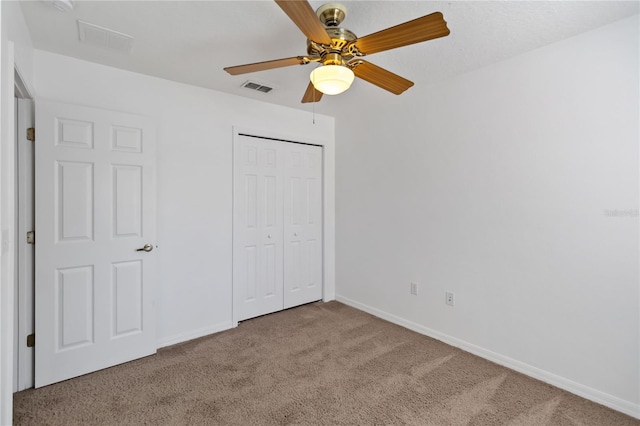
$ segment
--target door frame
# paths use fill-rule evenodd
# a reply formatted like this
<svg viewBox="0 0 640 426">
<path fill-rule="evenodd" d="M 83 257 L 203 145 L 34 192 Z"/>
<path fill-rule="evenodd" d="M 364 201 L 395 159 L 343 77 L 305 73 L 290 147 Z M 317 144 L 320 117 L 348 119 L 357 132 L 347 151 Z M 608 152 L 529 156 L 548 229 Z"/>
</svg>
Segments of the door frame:
<svg viewBox="0 0 640 426">
<path fill-rule="evenodd" d="M 12 404 L 17 362 L 16 358 L 17 344 L 18 311 L 17 300 L 17 264 L 18 248 L 16 242 L 18 236 L 16 228 L 18 174 L 16 144 L 16 97 L 32 98 L 34 92 L 21 72 L 16 60 L 14 42 L 5 39 L 3 34 L 1 50 L 3 60 L 0 69 L 0 85 L 2 89 L 0 99 L 1 125 L 0 140 L 0 189 L 2 201 L 0 208 L 0 223 L 2 230 L 1 240 L 0 285 L 0 424 L 10 424 L 12 420 Z"/>
<path fill-rule="evenodd" d="M 271 140 L 320 146 L 322 150 L 322 201 L 323 217 L 322 228 L 323 248 L 322 264 L 323 302 L 335 300 L 335 144 L 333 139 L 329 140 L 318 139 L 311 135 L 284 133 L 270 130 L 250 128 L 241 126 L 233 126 L 232 151 L 241 135 Z M 232 326 L 236 327 L 238 323 L 238 314 L 235 308 L 233 274 L 233 259 L 230 266 L 232 281 L 231 302 L 232 310 Z M 231 180 L 232 184 L 231 193 L 233 198 L 234 172 L 234 167 L 231 167 Z M 233 253 L 233 231 L 231 237 L 231 247 Z M 232 164 L 235 165 L 235 156 L 232 160 Z"/>
<path fill-rule="evenodd" d="M 16 175 L 17 187 L 16 228 L 17 232 L 16 243 L 16 310 L 15 314 L 16 322 L 14 329 L 15 336 L 14 363 L 15 373 L 14 392 L 34 387 L 34 348 L 26 346 L 26 336 L 35 332 L 34 288 L 35 282 L 35 246 L 26 243 L 26 232 L 35 230 L 35 220 L 34 142 L 26 140 L 26 128 L 35 126 L 35 104 L 31 97 L 23 98 L 32 101 L 23 107 L 16 105 L 17 123 L 16 147 L 17 159 Z"/>
<path fill-rule="evenodd" d="M 26 132 L 21 132 L 22 128 L 28 125 L 33 125 L 35 114 L 32 91 L 22 76 L 17 64 L 13 63 L 13 71 L 14 103 L 12 108 L 13 116 L 13 142 L 14 156 L 13 187 L 15 193 L 12 199 L 14 216 L 13 253 L 14 258 L 13 283 L 13 343 L 12 347 L 13 357 L 13 377 L 12 392 L 18 391 L 33 387 L 34 353 L 33 348 L 26 347 L 26 335 L 33 333 L 34 320 L 33 291 L 34 245 L 26 245 L 26 231 L 25 214 L 31 214 L 31 224 L 33 224 L 34 207 L 33 200 L 27 201 L 28 196 L 33 197 L 34 187 L 28 188 L 27 173 L 34 173 L 33 162 L 33 142 L 26 140 Z M 30 106 L 21 107 L 18 100 L 30 100 Z M 32 208 L 30 212 L 26 212 L 25 208 Z M 31 162 L 26 158 L 31 155 Z"/>
</svg>

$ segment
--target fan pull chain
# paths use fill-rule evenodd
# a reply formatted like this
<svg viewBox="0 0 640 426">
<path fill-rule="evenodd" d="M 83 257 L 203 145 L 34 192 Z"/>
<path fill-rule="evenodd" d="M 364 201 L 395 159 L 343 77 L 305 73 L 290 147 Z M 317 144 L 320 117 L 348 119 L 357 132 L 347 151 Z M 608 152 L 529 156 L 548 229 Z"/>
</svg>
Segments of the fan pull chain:
<svg viewBox="0 0 640 426">
<path fill-rule="evenodd" d="M 312 95 L 312 124 L 315 125 L 315 105 L 316 101 L 315 100 L 315 94 L 316 92 L 314 78 L 312 81 L 313 88 Z M 312 76 L 313 78 L 313 73 Z"/>
</svg>

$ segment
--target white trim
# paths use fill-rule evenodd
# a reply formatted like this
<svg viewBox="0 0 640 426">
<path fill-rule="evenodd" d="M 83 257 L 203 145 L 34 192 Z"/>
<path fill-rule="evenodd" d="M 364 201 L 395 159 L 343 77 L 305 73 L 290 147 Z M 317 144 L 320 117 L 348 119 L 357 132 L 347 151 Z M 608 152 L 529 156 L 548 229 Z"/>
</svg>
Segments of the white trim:
<svg viewBox="0 0 640 426">
<path fill-rule="evenodd" d="M 230 329 L 234 326 L 230 321 L 225 321 L 225 322 L 205 327 L 192 331 L 171 336 L 160 339 L 157 343 L 157 349 L 181 343 Z"/>
<path fill-rule="evenodd" d="M 14 65 L 14 75 L 15 97 L 22 99 L 33 99 L 32 95 L 33 91 L 28 87 L 28 84 L 22 76 L 22 74 L 19 69 L 17 65 Z"/>
<path fill-rule="evenodd" d="M 416 332 L 425 335 L 483 358 L 526 375 L 557 387 L 630 416 L 640 419 L 640 405 L 622 399 L 538 368 L 456 338 L 421 325 L 397 316 L 337 294 L 336 300 L 340 302 Z"/>
<path fill-rule="evenodd" d="M 266 138 L 270 138 L 287 141 L 317 145 L 323 147 L 323 265 L 323 301 L 327 302 L 335 299 L 335 145 L 333 139 L 329 140 L 316 139 L 305 134 L 292 134 L 276 132 L 271 130 L 249 128 L 240 126 L 233 126 L 232 144 L 235 144 L 240 134 L 244 134 Z M 232 288 L 232 323 L 234 327 L 238 324 L 237 310 L 235 308 Z M 232 284 L 233 282 L 233 260 L 229 266 L 232 270 Z M 233 238 L 230 246 L 233 250 Z M 231 181 L 233 182 L 233 168 Z"/>
<path fill-rule="evenodd" d="M 13 360 L 14 354 L 15 256 L 15 210 L 16 206 L 15 197 L 15 131 L 14 122 L 15 118 L 14 103 L 14 42 L 1 40 L 0 46 L 0 79 L 0 124 L 0 189 L 1 197 L 0 212 L 1 245 L 0 268 L 0 424 L 11 424 L 13 412 L 12 407 L 14 365 Z M 0 23 L 2 15 L 0 6 Z"/>
</svg>

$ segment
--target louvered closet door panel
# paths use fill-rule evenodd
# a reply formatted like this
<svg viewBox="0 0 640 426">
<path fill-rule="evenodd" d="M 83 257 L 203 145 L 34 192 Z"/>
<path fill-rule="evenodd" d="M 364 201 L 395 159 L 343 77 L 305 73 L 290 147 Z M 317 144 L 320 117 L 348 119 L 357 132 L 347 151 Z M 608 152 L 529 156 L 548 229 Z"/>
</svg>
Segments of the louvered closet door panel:
<svg viewBox="0 0 640 426">
<path fill-rule="evenodd" d="M 284 173 L 284 307 L 287 308 L 322 299 L 322 280 L 322 147 L 298 144 L 287 144 L 285 152 Z"/>
<path fill-rule="evenodd" d="M 239 321 L 277 311 L 283 309 L 283 239 L 282 216 L 283 205 L 282 196 L 282 150 L 281 143 L 244 136 L 239 136 L 234 147 L 234 249 L 233 283 L 235 319 Z"/>
</svg>

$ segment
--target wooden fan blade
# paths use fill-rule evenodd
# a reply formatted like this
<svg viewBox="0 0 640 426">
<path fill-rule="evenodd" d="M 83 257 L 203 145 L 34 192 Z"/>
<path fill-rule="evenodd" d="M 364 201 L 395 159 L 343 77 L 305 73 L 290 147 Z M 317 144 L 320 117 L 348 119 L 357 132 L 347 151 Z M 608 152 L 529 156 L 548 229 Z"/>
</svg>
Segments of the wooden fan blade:
<svg viewBox="0 0 640 426">
<path fill-rule="evenodd" d="M 300 56 L 296 57 L 293 57 L 248 64 L 223 68 L 225 71 L 232 75 L 236 75 L 254 72 L 295 65 L 302 65 L 308 63 L 308 58 Z"/>
<path fill-rule="evenodd" d="M 302 99 L 301 103 L 305 103 L 316 102 L 320 101 L 323 95 L 323 93 L 319 91 L 315 88 L 311 82 L 310 82 Z"/>
<path fill-rule="evenodd" d="M 331 39 L 309 3 L 305 0 L 274 0 L 280 7 L 298 27 L 308 39 L 320 44 L 331 45 Z"/>
<path fill-rule="evenodd" d="M 357 39 L 355 45 L 363 54 L 370 54 L 442 37 L 449 35 L 450 31 L 447 26 L 440 11 L 416 19 Z"/>
<path fill-rule="evenodd" d="M 356 76 L 386 90 L 398 95 L 414 85 L 414 83 L 400 76 L 368 62 L 360 60 L 358 60 L 358 65 L 353 68 L 353 71 Z"/>
</svg>

